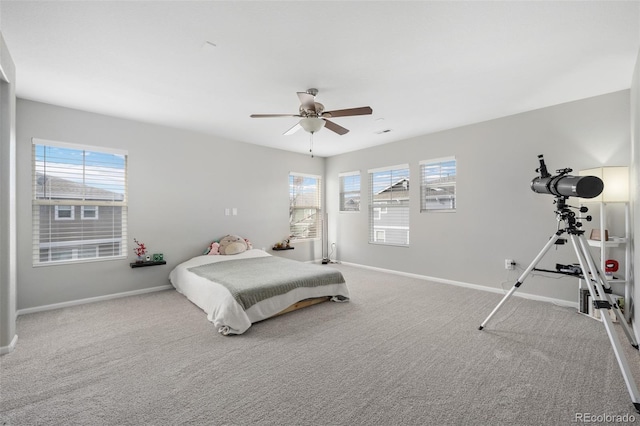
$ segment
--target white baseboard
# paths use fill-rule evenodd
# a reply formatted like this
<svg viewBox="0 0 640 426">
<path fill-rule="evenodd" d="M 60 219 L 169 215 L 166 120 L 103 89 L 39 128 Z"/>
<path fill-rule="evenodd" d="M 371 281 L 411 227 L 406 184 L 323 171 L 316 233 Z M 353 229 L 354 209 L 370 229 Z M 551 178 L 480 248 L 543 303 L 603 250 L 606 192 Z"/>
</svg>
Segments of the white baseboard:
<svg viewBox="0 0 640 426">
<path fill-rule="evenodd" d="M 495 293 L 506 294 L 506 291 L 496 288 L 475 284 L 428 276 L 404 272 L 348 262 L 339 262 L 346 265 L 398 275 L 419 279 L 435 282 L 447 284 Z M 526 293 L 518 291 L 512 295 L 527 299 L 551 303 L 562 306 L 578 309 L 578 301 L 574 302 Z"/>
<path fill-rule="evenodd" d="M 17 333 L 13 338 L 10 344 L 7 346 L 0 347 L 0 356 L 7 354 L 11 352 L 15 349 L 17 343 L 18 337 Z"/>
<path fill-rule="evenodd" d="M 163 285 L 165 286 L 160 286 L 137 290 L 89 298 L 41 306 L 29 308 L 21 309 L 16 312 L 16 316 L 45 311 L 63 308 L 73 306 L 91 303 L 132 296 L 149 293 L 171 289 L 173 289 L 173 285 Z"/>
</svg>

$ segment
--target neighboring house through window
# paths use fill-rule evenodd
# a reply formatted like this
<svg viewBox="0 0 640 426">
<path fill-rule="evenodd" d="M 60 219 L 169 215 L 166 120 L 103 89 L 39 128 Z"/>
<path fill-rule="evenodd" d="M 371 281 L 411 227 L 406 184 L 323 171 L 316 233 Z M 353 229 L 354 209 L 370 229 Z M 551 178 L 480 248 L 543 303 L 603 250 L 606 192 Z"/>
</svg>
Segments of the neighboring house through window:
<svg viewBox="0 0 640 426">
<path fill-rule="evenodd" d="M 421 177 L 421 211 L 456 211 L 456 172 L 457 166 L 455 157 L 447 157 L 443 158 L 420 161 Z"/>
<path fill-rule="evenodd" d="M 340 199 L 340 204 L 339 208 L 340 212 L 349 212 L 360 211 L 361 188 L 360 181 L 360 174 L 359 170 L 354 172 L 339 173 Z"/>
<path fill-rule="evenodd" d="M 410 202 L 409 183 L 410 177 L 408 164 L 369 170 L 369 189 L 370 193 L 369 216 L 369 243 L 403 246 L 409 246 L 409 224 Z"/>
<path fill-rule="evenodd" d="M 126 257 L 127 223 L 127 153 L 123 151 L 43 140 L 33 138 L 33 224 L 33 265 L 44 265 L 57 263 Z"/>
<path fill-rule="evenodd" d="M 322 193 L 321 177 L 317 176 L 291 172 L 289 176 L 289 193 L 290 203 L 289 212 L 290 232 L 293 240 L 298 240 L 320 238 L 322 234 L 321 205 Z"/>
</svg>

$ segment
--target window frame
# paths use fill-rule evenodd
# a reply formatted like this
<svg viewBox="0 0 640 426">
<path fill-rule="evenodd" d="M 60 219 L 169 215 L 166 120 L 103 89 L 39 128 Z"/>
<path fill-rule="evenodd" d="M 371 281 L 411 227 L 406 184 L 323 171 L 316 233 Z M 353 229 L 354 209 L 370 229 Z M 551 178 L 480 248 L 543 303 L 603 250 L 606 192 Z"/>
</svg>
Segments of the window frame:
<svg viewBox="0 0 640 426">
<path fill-rule="evenodd" d="M 41 139 L 32 137 L 32 265 L 36 267 L 127 259 L 128 188 L 128 152 L 124 150 Z M 82 225 L 83 221 L 100 221 L 103 212 L 107 215 L 104 219 L 109 226 L 104 233 L 100 223 Z M 61 206 L 71 206 L 71 218 L 59 218 L 59 211 Z M 85 217 L 85 206 L 96 212 L 94 217 Z M 60 222 L 61 229 L 53 225 L 52 219 Z M 80 211 L 76 213 L 77 206 Z"/>
<path fill-rule="evenodd" d="M 323 234 L 323 218 L 322 203 L 323 197 L 322 176 L 312 174 L 295 172 L 290 172 L 288 176 L 289 194 L 289 229 L 291 242 L 311 241 L 321 239 Z M 299 193 L 294 192 L 295 182 L 296 178 L 301 178 L 303 186 L 306 180 L 314 180 L 315 190 L 315 200 L 313 197 L 307 197 L 307 199 L 315 202 L 305 205 L 299 206 L 293 205 L 294 198 L 305 194 L 304 191 Z M 315 228 L 315 233 L 310 236 L 304 236 L 296 235 L 294 228 L 300 221 L 293 223 L 294 219 L 297 215 L 293 212 L 296 210 L 316 210 L 311 216 L 303 211 L 303 220 L 315 215 L 315 219 L 308 224 L 307 229 L 311 228 Z"/>
<path fill-rule="evenodd" d="M 343 172 L 338 174 L 339 180 L 339 213 L 358 213 L 361 211 L 362 189 L 362 179 L 360 171 L 356 171 L 348 172 Z M 357 194 L 358 203 L 357 208 L 353 209 L 345 209 L 346 202 L 345 200 L 347 195 Z M 356 176 L 358 177 L 357 190 L 347 191 L 345 189 L 345 180 Z"/>
<path fill-rule="evenodd" d="M 423 160 L 419 161 L 420 171 L 420 213 L 455 213 L 457 209 L 457 176 L 458 162 L 455 156 L 446 157 Z M 427 192 L 429 188 L 439 187 L 452 188 L 452 194 L 447 194 L 452 203 L 451 207 L 434 208 L 427 205 L 427 197 L 430 197 Z M 442 165 L 453 162 L 454 175 L 448 177 L 446 181 L 439 181 L 427 182 L 427 176 L 426 169 L 429 167 L 439 167 L 441 170 L 444 166 Z"/>
<path fill-rule="evenodd" d="M 410 186 L 411 172 L 409 164 L 399 164 L 399 165 L 377 168 L 368 170 L 369 191 L 368 212 L 369 218 L 368 222 L 369 244 L 402 247 L 409 247 L 411 204 Z M 380 241 L 377 236 L 380 231 L 384 231 L 384 241 Z M 379 195 L 389 191 L 389 200 L 385 199 Z M 379 224 L 386 216 L 391 222 L 387 224 Z M 394 190 L 394 186 L 402 184 L 403 188 Z M 394 200 L 394 193 L 400 198 Z M 395 233 L 395 236 L 390 236 L 389 232 Z M 406 231 L 406 235 L 402 235 L 402 231 Z"/>
</svg>

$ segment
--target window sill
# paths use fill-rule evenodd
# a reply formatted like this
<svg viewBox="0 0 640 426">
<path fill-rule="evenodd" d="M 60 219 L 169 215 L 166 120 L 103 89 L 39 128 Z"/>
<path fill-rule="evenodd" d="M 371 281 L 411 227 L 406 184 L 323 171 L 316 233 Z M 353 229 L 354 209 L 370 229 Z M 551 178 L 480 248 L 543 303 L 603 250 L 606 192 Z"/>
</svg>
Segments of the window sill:
<svg viewBox="0 0 640 426">
<path fill-rule="evenodd" d="M 420 213 L 455 213 L 456 211 L 456 209 L 424 209 L 420 210 Z"/>
<path fill-rule="evenodd" d="M 113 257 L 92 258 L 86 259 L 64 260 L 44 262 L 38 263 L 33 263 L 33 267 L 37 268 L 44 267 L 54 266 L 69 265 L 91 263 L 124 260 L 128 258 L 125 256 L 115 256 Z"/>
<path fill-rule="evenodd" d="M 375 242 L 369 241 L 368 243 L 372 245 L 383 246 L 398 247 L 407 248 L 411 246 L 408 244 L 395 244 L 379 242 Z"/>
<path fill-rule="evenodd" d="M 308 242 L 312 242 L 321 241 L 321 238 L 319 237 L 316 237 L 312 238 L 305 238 L 295 239 L 291 239 L 290 242 L 291 245 L 296 244 Z"/>
</svg>

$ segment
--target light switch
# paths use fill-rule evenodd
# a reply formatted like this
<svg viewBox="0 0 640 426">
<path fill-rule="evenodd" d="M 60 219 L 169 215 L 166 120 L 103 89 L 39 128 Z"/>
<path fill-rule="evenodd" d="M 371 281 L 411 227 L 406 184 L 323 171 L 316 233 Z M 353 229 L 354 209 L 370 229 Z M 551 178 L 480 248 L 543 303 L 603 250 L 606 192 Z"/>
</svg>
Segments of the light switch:
<svg viewBox="0 0 640 426">
<path fill-rule="evenodd" d="M 238 212 L 237 208 L 233 208 L 232 210 L 232 214 L 233 216 L 237 216 Z"/>
<path fill-rule="evenodd" d="M 229 216 L 230 214 L 230 210 L 229 208 L 225 208 L 225 216 Z"/>
</svg>

